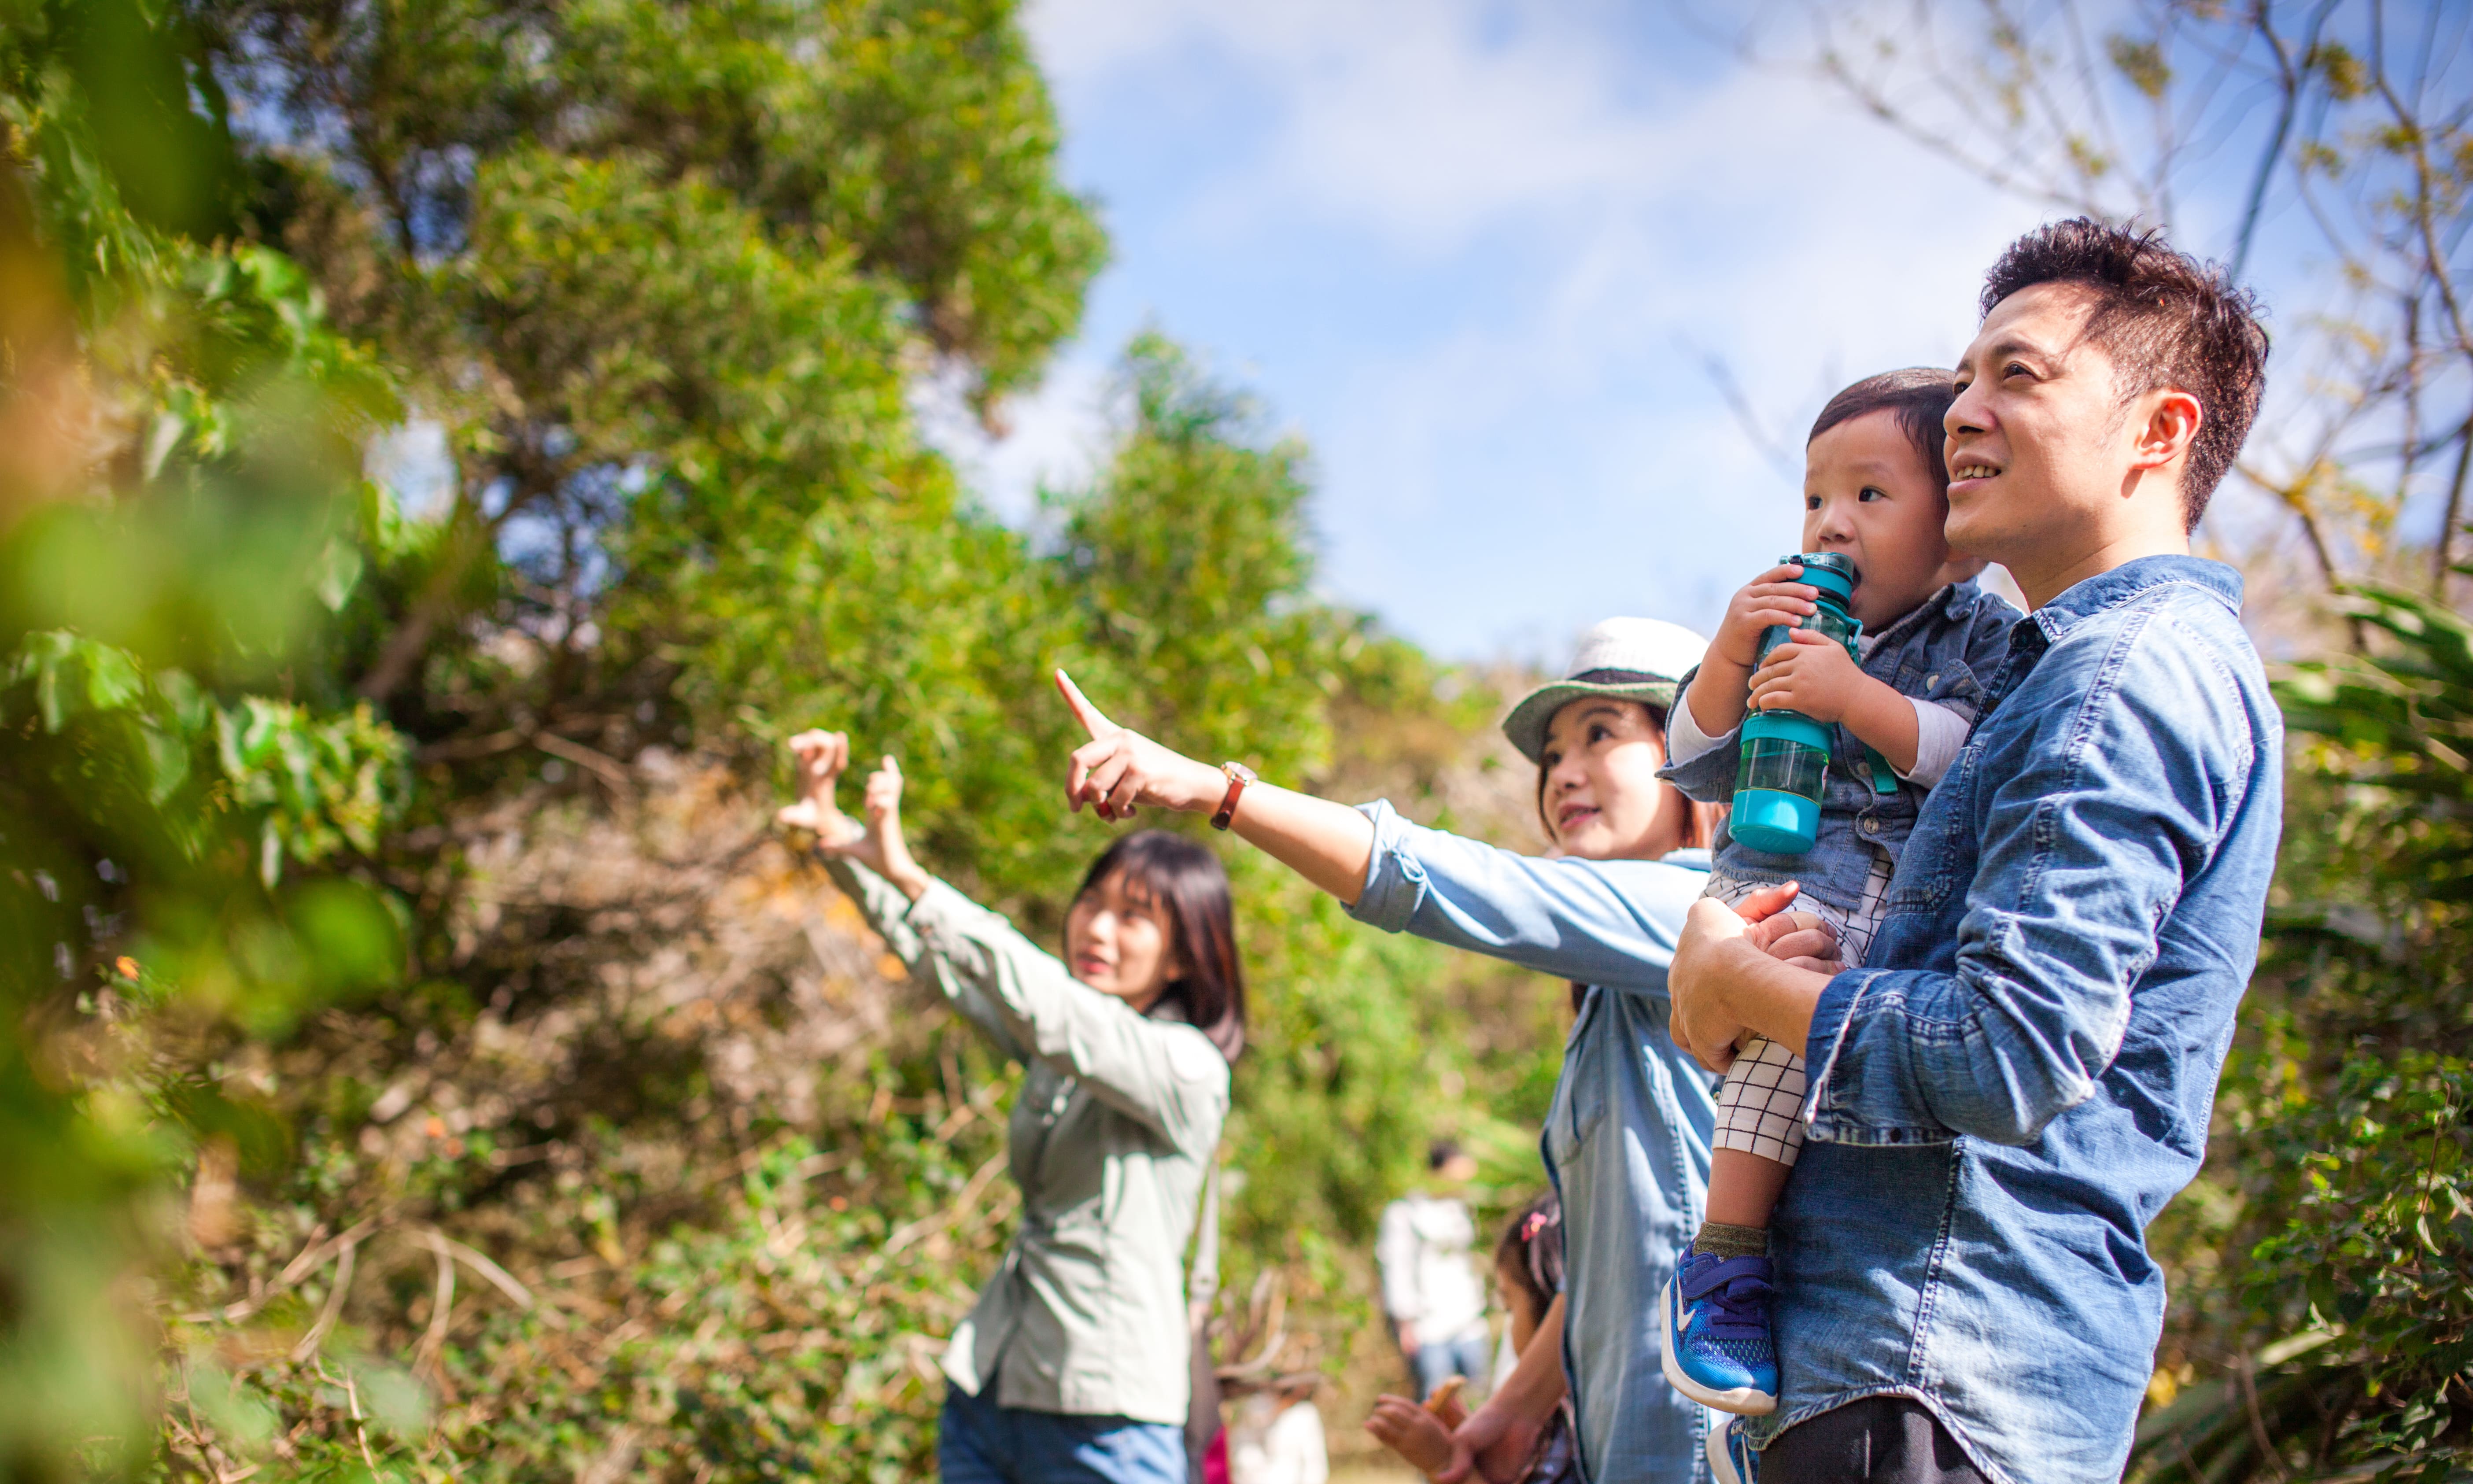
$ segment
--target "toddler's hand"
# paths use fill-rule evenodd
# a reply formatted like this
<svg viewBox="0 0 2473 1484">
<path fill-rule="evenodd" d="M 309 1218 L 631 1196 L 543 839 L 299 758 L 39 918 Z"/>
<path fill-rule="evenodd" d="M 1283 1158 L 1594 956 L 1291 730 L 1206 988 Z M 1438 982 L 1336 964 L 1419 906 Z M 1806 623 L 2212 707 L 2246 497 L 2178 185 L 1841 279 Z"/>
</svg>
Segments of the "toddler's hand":
<svg viewBox="0 0 2473 1484">
<path fill-rule="evenodd" d="M 1845 968 L 1837 931 L 1826 919 L 1811 912 L 1787 912 L 1754 925 L 1748 937 L 1772 957 L 1809 970 L 1834 976 Z"/>
<path fill-rule="evenodd" d="M 1716 656 L 1746 671 L 1754 665 L 1764 632 L 1772 626 L 1797 626 L 1802 619 L 1817 611 L 1817 589 L 1797 581 L 1803 571 L 1799 563 L 1782 563 L 1759 575 L 1731 598 L 1711 649 Z"/>
<path fill-rule="evenodd" d="M 1798 630 L 1789 636 L 1791 642 L 1778 646 L 1753 677 L 1749 704 L 1753 709 L 1788 708 L 1824 723 L 1838 723 L 1855 705 L 1865 678 L 1840 642 L 1813 631 Z"/>
</svg>

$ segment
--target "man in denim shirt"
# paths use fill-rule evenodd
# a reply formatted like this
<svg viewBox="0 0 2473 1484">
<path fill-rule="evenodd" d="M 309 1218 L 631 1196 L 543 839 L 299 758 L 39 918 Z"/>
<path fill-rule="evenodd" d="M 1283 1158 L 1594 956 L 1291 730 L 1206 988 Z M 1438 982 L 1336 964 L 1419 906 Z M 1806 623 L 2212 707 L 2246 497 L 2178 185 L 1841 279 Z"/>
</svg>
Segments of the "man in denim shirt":
<svg viewBox="0 0 2473 1484">
<path fill-rule="evenodd" d="M 1719 1067 L 1746 1028 L 1805 1050 L 1812 1069 L 1809 1143 L 1777 1216 L 1780 1407 L 1741 1427 L 1728 1463 L 1778 1484 L 1819 1479 L 2115 1481 L 2123 1472 L 2167 1298 L 2143 1231 L 2200 1165 L 2216 1082 L 2254 957 L 2280 825 L 2281 724 L 2240 620 L 2238 574 L 2188 555 L 2187 532 L 2238 452 L 2259 404 L 2267 344 L 2246 296 L 2160 241 L 2077 219 L 2015 242 L 1987 279 L 1983 327 L 1960 365 L 1948 426 L 1952 547 L 2005 564 L 2029 599 L 1973 736 L 1918 818 L 1865 968 L 1829 977 L 1784 960 L 1804 945 L 1706 900 L 1693 908 L 1669 970 L 1676 1041 Z"/>
</svg>

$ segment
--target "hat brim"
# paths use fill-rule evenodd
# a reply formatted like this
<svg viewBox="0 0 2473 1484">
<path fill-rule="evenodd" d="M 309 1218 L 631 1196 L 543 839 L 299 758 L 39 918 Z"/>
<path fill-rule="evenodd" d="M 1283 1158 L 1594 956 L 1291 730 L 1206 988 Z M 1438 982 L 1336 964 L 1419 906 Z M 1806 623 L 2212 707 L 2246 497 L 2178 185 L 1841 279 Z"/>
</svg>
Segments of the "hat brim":
<svg viewBox="0 0 2473 1484">
<path fill-rule="evenodd" d="M 1542 685 L 1518 702 L 1501 725 L 1505 737 L 1531 762 L 1540 762 L 1547 732 L 1554 714 L 1573 701 L 1593 696 L 1637 701 L 1670 711 L 1680 685 L 1678 681 L 1650 681 L 1613 682 L 1594 682 L 1567 680 Z"/>
</svg>

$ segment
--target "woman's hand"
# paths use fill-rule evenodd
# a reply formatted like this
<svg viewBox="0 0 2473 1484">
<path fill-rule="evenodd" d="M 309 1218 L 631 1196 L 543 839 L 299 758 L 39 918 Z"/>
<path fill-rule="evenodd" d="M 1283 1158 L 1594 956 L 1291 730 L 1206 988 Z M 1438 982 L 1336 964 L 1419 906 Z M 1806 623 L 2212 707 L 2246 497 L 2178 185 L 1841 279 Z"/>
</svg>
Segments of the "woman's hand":
<svg viewBox="0 0 2473 1484">
<path fill-rule="evenodd" d="M 1216 808 L 1228 786 L 1221 769 L 1190 759 L 1109 720 L 1085 697 L 1062 669 L 1055 672 L 1056 684 L 1092 739 L 1072 754 L 1067 788 L 1068 802 L 1075 811 L 1090 803 L 1104 820 L 1131 819 L 1138 804 L 1149 804 L 1185 812 L 1208 812 Z"/>
<path fill-rule="evenodd" d="M 797 802 L 779 809 L 776 820 L 784 825 L 814 832 L 823 844 L 835 845 L 861 832 L 859 826 L 839 811 L 834 796 L 838 777 L 847 769 L 850 752 L 846 733 L 810 730 L 792 737 L 788 744 L 796 760 Z"/>
<path fill-rule="evenodd" d="M 863 864 L 917 901 L 932 880 L 908 853 L 899 812 L 903 781 L 897 760 L 887 754 L 865 784 L 863 827 L 841 813 L 833 800 L 834 783 L 849 762 L 847 735 L 811 730 L 792 739 L 791 746 L 798 756 L 802 798 L 777 814 L 780 822 L 816 831 L 819 852 Z"/>
</svg>

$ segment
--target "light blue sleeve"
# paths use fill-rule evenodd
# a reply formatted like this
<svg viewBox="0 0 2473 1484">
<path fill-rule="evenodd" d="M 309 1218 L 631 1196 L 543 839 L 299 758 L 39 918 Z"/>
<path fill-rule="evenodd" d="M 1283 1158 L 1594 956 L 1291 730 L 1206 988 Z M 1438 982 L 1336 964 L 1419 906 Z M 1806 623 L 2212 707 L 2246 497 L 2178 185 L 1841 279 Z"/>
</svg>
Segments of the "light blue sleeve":
<svg viewBox="0 0 2473 1484">
<path fill-rule="evenodd" d="M 1645 861 L 1598 862 L 1528 856 L 1405 822 L 1384 802 L 1360 806 L 1375 826 L 1376 838 L 1364 889 L 1350 911 L 1359 922 L 1473 951 L 1581 983 L 1661 993 L 1685 913 L 1707 885 L 1706 867 Z"/>
</svg>

